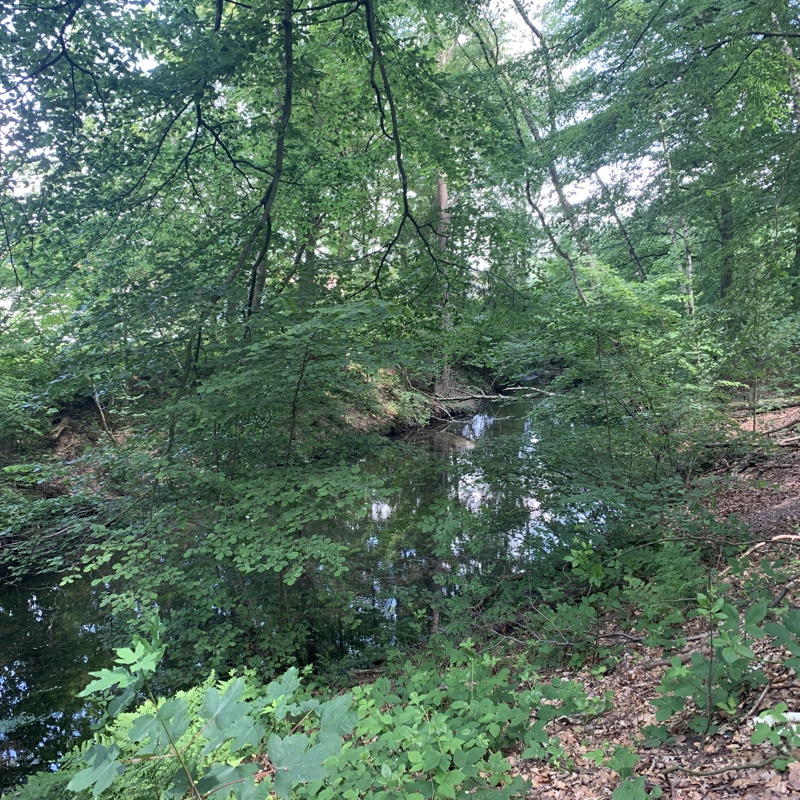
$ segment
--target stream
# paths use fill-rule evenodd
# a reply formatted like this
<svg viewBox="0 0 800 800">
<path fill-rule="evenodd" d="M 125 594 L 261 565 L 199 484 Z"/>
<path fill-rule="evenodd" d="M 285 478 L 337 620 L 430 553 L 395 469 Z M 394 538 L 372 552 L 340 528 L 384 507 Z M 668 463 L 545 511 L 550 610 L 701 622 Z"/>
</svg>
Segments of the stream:
<svg viewBox="0 0 800 800">
<path fill-rule="evenodd" d="M 435 556 L 431 535 L 421 535 L 421 521 L 438 500 L 456 502 L 462 513 L 481 521 L 471 535 L 461 529 L 451 534 L 452 561 L 447 566 L 453 576 L 479 574 L 501 552 L 506 568 L 532 561 L 548 549 L 547 536 L 542 526 L 533 473 L 536 437 L 530 424 L 531 401 L 516 401 L 486 408 L 468 420 L 458 420 L 407 434 L 390 447 L 391 457 L 365 461 L 364 468 L 393 472 L 385 492 L 375 495 L 370 509 L 356 518 L 335 520 L 333 537 L 351 543 L 361 553 L 352 569 L 355 590 L 353 611 L 366 619 L 359 635 L 346 642 L 354 662 L 386 643 L 385 629 L 391 628 L 391 642 L 404 643 L 404 626 L 409 627 L 407 642 L 420 635 L 420 615 L 403 614 L 417 593 L 439 591 L 432 577 L 442 567 L 441 554 Z M 55 770 L 62 754 L 88 733 L 92 721 L 85 702 L 75 696 L 88 682 L 88 672 L 108 665 L 114 634 L 112 617 L 100 605 L 102 588 L 91 588 L 87 580 L 59 588 L 58 576 L 48 580 L 42 577 L 0 591 L 0 792 L 38 770 Z"/>
</svg>

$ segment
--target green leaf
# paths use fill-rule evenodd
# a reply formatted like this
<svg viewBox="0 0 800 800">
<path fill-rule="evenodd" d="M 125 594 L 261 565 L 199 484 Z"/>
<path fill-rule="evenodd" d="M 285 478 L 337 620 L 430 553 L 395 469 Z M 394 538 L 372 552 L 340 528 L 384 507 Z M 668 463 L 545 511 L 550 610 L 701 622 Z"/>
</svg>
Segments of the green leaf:
<svg viewBox="0 0 800 800">
<path fill-rule="evenodd" d="M 440 753 L 431 747 L 427 747 L 422 754 L 422 770 L 426 772 L 430 772 L 438 767 L 440 757 Z"/>
<path fill-rule="evenodd" d="M 245 687 L 243 678 L 238 678 L 229 683 L 221 696 L 216 687 L 210 687 L 206 692 L 203 698 L 201 709 L 204 718 L 212 722 L 215 727 L 222 731 L 230 725 L 236 722 L 243 714 L 247 714 L 251 706 L 245 702 L 239 702 Z"/>
<path fill-rule="evenodd" d="M 107 708 L 108 717 L 114 717 L 131 704 L 136 698 L 136 689 L 138 682 L 125 688 L 124 691 L 111 700 Z"/>
<path fill-rule="evenodd" d="M 104 691 L 118 685 L 121 688 L 125 688 L 133 684 L 137 681 L 137 677 L 133 675 L 126 669 L 118 667 L 111 670 L 105 669 L 95 672 L 91 672 L 88 674 L 95 676 L 97 680 L 90 682 L 85 689 L 78 693 L 78 697 L 85 697 L 97 692 Z"/>
<path fill-rule="evenodd" d="M 645 777 L 638 777 L 636 778 L 628 778 L 619 785 L 612 794 L 612 800 L 647 800 L 647 793 L 645 789 Z"/>
<path fill-rule="evenodd" d="M 783 616 L 782 621 L 784 625 L 790 632 L 796 636 L 800 636 L 800 608 L 789 608 Z"/>
<path fill-rule="evenodd" d="M 765 723 L 757 723 L 753 733 L 751 736 L 751 743 L 755 745 L 761 744 L 768 739 L 772 731 L 772 727 Z"/>
<path fill-rule="evenodd" d="M 263 737 L 265 732 L 264 726 L 249 716 L 244 716 L 224 728 L 212 724 L 206 731 L 209 740 L 201 752 L 203 756 L 207 755 L 222 744 L 225 740 L 230 740 L 228 746 L 233 753 L 246 748 L 252 751 L 256 749 Z"/>
<path fill-rule="evenodd" d="M 92 765 L 78 773 L 69 783 L 66 788 L 77 793 L 91 786 L 95 798 L 125 772 L 125 765 L 116 760 L 120 752 L 116 745 L 112 745 L 108 748 L 99 744 L 94 744 L 86 751 L 85 760 Z"/>
<path fill-rule="evenodd" d="M 134 742 L 140 742 L 154 734 L 155 729 L 158 725 L 155 715 L 151 714 L 146 714 L 137 718 L 131 728 L 129 733 L 130 739 Z"/>
<path fill-rule="evenodd" d="M 320 726 L 318 741 L 325 741 L 332 737 L 339 737 L 349 734 L 353 729 L 357 721 L 357 715 L 353 707 L 352 694 L 348 693 L 336 697 L 320 705 L 318 711 Z"/>
<path fill-rule="evenodd" d="M 434 796 L 448 798 L 448 800 L 453 800 L 456 796 L 455 788 L 451 784 L 445 783 L 436 784 Z"/>
<path fill-rule="evenodd" d="M 747 611 L 744 618 L 745 624 L 754 626 L 759 624 L 766 616 L 768 608 L 766 601 L 752 605 Z"/>
<path fill-rule="evenodd" d="M 252 777 L 259 769 L 258 765 L 253 763 L 234 765 L 219 763 L 215 763 L 201 779 L 196 782 L 197 789 L 204 795 L 210 794 L 233 783 L 252 782 Z M 227 792 L 221 796 L 226 796 Z"/>
<path fill-rule="evenodd" d="M 269 739 L 267 749 L 270 760 L 276 769 L 275 780 L 275 791 L 282 797 L 288 800 L 289 792 L 294 784 L 320 780 L 328 776 L 328 772 L 322 765 L 323 761 L 341 750 L 341 740 L 316 744 L 308 749 L 309 737 L 301 733 L 290 735 L 282 739 L 274 732 Z"/>
</svg>

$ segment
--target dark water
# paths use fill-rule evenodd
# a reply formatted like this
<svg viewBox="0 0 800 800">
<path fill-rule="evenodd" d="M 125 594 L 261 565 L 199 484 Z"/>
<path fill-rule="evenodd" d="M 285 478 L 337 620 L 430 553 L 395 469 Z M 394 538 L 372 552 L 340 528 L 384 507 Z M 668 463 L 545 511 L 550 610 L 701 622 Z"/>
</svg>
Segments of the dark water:
<svg viewBox="0 0 800 800">
<path fill-rule="evenodd" d="M 536 497 L 542 485 L 535 454 L 536 437 L 530 421 L 531 401 L 522 401 L 490 407 L 468 420 L 459 420 L 415 432 L 403 438 L 402 447 L 367 461 L 366 469 L 386 477 L 385 490 L 376 492 L 367 518 L 349 520 L 345 540 L 354 547 L 351 564 L 351 585 L 361 584 L 357 599 L 362 613 L 361 638 L 350 639 L 353 650 L 367 651 L 363 666 L 369 666 L 369 629 L 385 645 L 388 631 L 394 634 L 389 643 L 412 642 L 438 628 L 434 608 L 446 605 L 448 597 L 476 577 L 486 581 L 522 569 L 542 557 L 549 546 L 543 515 Z M 366 622 L 372 613 L 372 629 Z"/>
<path fill-rule="evenodd" d="M 38 578 L 34 583 L 5 589 L 0 595 L 0 789 L 8 787 L 33 771 L 55 769 L 59 759 L 72 744 L 87 733 L 90 722 L 84 702 L 74 696 L 86 685 L 89 670 L 99 669 L 109 659 L 102 650 L 98 631 L 102 621 L 92 590 L 84 583 L 58 589 L 57 581 Z"/>
<path fill-rule="evenodd" d="M 530 402 L 518 402 L 490 408 L 470 418 L 415 432 L 363 464 L 366 470 L 388 475 L 385 491 L 376 493 L 367 512 L 336 520 L 325 533 L 351 547 L 353 554 L 348 580 L 352 582 L 354 610 L 361 614 L 360 633 L 344 645 L 356 658 L 373 644 L 377 649 L 389 640 L 402 642 L 405 629 L 410 642 L 427 630 L 437 593 L 446 596 L 458 582 L 494 569 L 506 573 L 538 557 L 547 546 L 536 496 L 535 437 L 529 421 Z M 108 665 L 113 638 L 112 618 L 100 610 L 100 589 L 91 589 L 86 582 L 58 588 L 58 578 L 49 583 L 41 578 L 30 584 L 0 591 L 0 791 L 32 772 L 56 768 L 61 755 L 89 730 L 88 708 L 75 696 L 88 683 L 88 672 Z M 449 504 L 462 521 L 444 515 L 433 532 L 425 521 L 435 517 L 436 504 Z M 444 572 L 454 577 L 449 588 L 439 587 L 436 574 Z"/>
</svg>

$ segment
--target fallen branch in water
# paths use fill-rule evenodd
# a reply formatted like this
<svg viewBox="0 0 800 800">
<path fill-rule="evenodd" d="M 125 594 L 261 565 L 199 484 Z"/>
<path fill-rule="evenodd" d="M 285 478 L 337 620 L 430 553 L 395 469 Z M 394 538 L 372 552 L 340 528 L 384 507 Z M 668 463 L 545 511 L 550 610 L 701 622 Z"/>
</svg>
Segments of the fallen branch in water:
<svg viewBox="0 0 800 800">
<path fill-rule="evenodd" d="M 432 396 L 436 402 L 455 402 L 477 400 L 506 400 L 513 399 L 503 395 L 489 395 L 481 393 L 481 394 L 455 396 L 451 397 L 443 397 L 436 395 Z"/>
</svg>

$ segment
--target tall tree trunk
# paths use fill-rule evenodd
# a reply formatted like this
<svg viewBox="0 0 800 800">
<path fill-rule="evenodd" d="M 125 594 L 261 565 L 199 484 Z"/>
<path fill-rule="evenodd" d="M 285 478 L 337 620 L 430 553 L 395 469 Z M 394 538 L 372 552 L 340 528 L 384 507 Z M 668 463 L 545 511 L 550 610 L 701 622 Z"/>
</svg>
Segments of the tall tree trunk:
<svg viewBox="0 0 800 800">
<path fill-rule="evenodd" d="M 440 252 L 445 252 L 447 248 L 448 232 L 450 221 L 449 201 L 446 177 L 445 173 L 441 173 L 437 176 L 436 197 L 436 203 L 439 214 L 439 222 L 437 231 L 438 245 Z"/>
<path fill-rule="evenodd" d="M 797 124 L 800 128 L 800 74 L 797 69 L 794 54 L 788 38 L 783 32 L 777 15 L 773 12 L 771 18 L 775 32 L 779 34 L 779 39 L 780 47 L 782 52 L 788 59 L 787 63 L 788 81 L 791 92 L 793 113 Z"/>
<path fill-rule="evenodd" d="M 733 242 L 735 233 L 733 207 L 731 195 L 727 189 L 723 189 L 720 193 L 720 215 L 719 220 L 720 248 L 722 263 L 719 292 L 721 298 L 725 298 L 729 291 L 733 281 L 734 254 L 733 249 Z"/>
<path fill-rule="evenodd" d="M 682 249 L 679 246 L 677 233 L 672 219 L 668 218 L 667 223 L 673 250 L 673 252 L 683 251 L 683 266 L 682 270 L 684 277 L 681 288 L 688 317 L 694 316 L 695 310 L 695 301 L 693 287 L 693 260 L 687 222 L 685 215 L 681 214 L 680 219 L 683 244 Z"/>
<path fill-rule="evenodd" d="M 314 298 L 317 278 L 316 253 L 317 237 L 325 214 L 318 214 L 313 219 L 302 249 L 303 254 L 298 262 L 299 276 L 298 280 L 301 302 L 305 304 L 310 305 Z"/>
<path fill-rule="evenodd" d="M 685 215 L 682 211 L 680 215 L 681 230 L 683 241 L 683 268 L 684 280 L 682 284 L 682 292 L 685 297 L 687 315 L 691 317 L 695 312 L 695 302 L 693 284 L 693 260 L 689 235 L 689 229 Z M 659 124 L 662 135 L 661 141 L 668 175 L 671 195 L 677 198 L 678 192 L 677 182 L 666 137 L 663 120 L 659 119 Z M 673 220 L 668 218 L 667 223 L 674 252 L 678 250 L 677 236 Z"/>
<path fill-rule="evenodd" d="M 435 204 L 438 210 L 437 243 L 439 255 L 444 256 L 447 250 L 450 221 L 449 198 L 446 174 L 442 172 L 437 174 Z M 438 266 L 443 275 L 445 282 L 442 303 L 441 328 L 446 337 L 452 326 L 452 320 L 449 307 L 451 289 L 449 267 L 443 263 Z M 435 384 L 434 391 L 437 396 L 450 396 L 452 392 L 452 382 L 451 367 L 446 345 L 443 354 L 442 370 Z M 457 45 L 456 38 L 448 49 L 440 51 L 438 59 L 439 67 L 442 71 L 448 66 Z"/>
<path fill-rule="evenodd" d="M 437 241 L 439 253 L 443 256 L 447 249 L 450 215 L 446 175 L 440 173 L 437 177 L 436 196 L 436 204 L 438 211 Z M 451 289 L 449 268 L 444 264 L 440 269 L 443 275 L 445 283 L 442 301 L 441 328 L 446 337 L 452 326 L 452 320 L 449 307 Z M 440 396 L 450 396 L 452 392 L 452 380 L 451 367 L 446 345 L 443 352 L 443 362 L 441 372 L 435 384 L 435 395 Z"/>
<path fill-rule="evenodd" d="M 685 215 L 681 213 L 681 219 L 685 267 L 686 281 L 686 290 L 688 310 L 689 316 L 693 316 L 695 311 L 695 301 L 693 287 L 693 259 L 689 231 Z"/>
<path fill-rule="evenodd" d="M 647 278 L 646 274 L 634 248 L 632 241 L 624 224 L 617 212 L 616 207 L 610 192 L 598 173 L 595 171 L 594 176 L 600 186 L 604 198 L 607 200 L 610 211 L 616 223 L 641 282 L 645 282 Z"/>
</svg>

